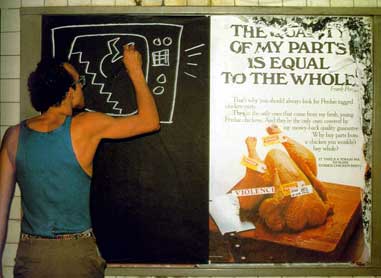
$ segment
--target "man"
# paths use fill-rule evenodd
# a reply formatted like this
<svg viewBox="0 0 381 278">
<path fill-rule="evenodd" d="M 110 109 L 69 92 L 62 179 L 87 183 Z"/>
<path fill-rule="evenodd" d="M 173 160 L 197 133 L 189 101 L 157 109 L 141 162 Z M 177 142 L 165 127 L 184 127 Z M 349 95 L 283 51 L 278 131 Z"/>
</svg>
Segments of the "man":
<svg viewBox="0 0 381 278">
<path fill-rule="evenodd" d="M 0 260 L 4 250 L 10 206 L 17 180 L 21 190 L 23 214 L 21 229 L 21 236 L 17 253 L 14 273 L 15 277 L 104 277 L 105 261 L 99 256 L 91 229 L 89 206 L 89 190 L 93 159 L 98 145 L 103 138 L 116 139 L 127 138 L 159 129 L 159 118 L 154 100 L 143 75 L 141 56 L 132 45 L 125 45 L 123 62 L 136 91 L 138 114 L 128 117 L 113 118 L 99 112 L 84 112 L 72 117 L 73 108 L 83 108 L 84 100 L 82 88 L 85 83 L 73 66 L 67 63 L 59 64 L 40 62 L 35 72 L 30 75 L 28 84 L 31 96 L 32 106 L 42 114 L 27 120 L 7 130 L 2 142 L 0 154 Z M 2 271 L 0 267 L 0 278 L 2 278 Z"/>
</svg>

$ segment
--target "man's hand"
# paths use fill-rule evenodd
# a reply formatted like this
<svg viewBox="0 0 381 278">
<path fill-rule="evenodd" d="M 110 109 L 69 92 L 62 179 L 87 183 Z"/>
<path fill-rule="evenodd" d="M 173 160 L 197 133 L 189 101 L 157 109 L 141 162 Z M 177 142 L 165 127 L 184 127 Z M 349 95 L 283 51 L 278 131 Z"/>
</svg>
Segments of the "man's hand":
<svg viewBox="0 0 381 278">
<path fill-rule="evenodd" d="M 142 58 L 140 53 L 136 50 L 134 45 L 132 44 L 126 44 L 128 45 L 124 45 L 123 62 L 125 66 L 125 67 L 130 75 L 137 72 L 142 71 Z"/>
</svg>

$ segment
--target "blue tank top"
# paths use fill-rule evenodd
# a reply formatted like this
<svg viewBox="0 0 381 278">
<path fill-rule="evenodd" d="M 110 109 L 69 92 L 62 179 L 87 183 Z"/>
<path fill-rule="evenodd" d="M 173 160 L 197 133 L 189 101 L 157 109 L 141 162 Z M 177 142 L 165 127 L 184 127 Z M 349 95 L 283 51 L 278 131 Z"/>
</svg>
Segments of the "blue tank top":
<svg viewBox="0 0 381 278">
<path fill-rule="evenodd" d="M 21 231 L 29 234 L 50 237 L 60 234 L 76 233 L 84 231 L 91 227 L 89 196 L 90 192 L 90 178 L 83 170 L 79 164 L 73 150 L 70 131 L 72 117 L 67 117 L 63 125 L 50 132 L 41 132 L 30 129 L 24 120 L 21 124 L 16 161 L 16 176 L 21 191 L 23 215 L 21 226 Z"/>
</svg>

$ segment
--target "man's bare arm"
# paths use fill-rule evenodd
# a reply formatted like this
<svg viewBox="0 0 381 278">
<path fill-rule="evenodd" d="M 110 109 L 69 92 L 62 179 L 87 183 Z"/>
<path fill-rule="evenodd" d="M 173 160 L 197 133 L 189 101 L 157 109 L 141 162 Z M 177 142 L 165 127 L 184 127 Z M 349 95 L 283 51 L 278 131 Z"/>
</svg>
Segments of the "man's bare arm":
<svg viewBox="0 0 381 278">
<path fill-rule="evenodd" d="M 87 134 L 96 140 L 100 140 L 104 138 L 115 139 L 126 138 L 160 129 L 160 125 L 158 113 L 154 99 L 144 77 L 140 53 L 132 46 L 127 46 L 124 50 L 124 55 L 123 62 L 135 88 L 138 110 L 138 114 L 127 117 L 111 117 L 101 113 L 83 113 L 77 117 L 78 123 L 82 125 Z"/>
<path fill-rule="evenodd" d="M 14 195 L 16 179 L 15 175 L 16 171 L 15 166 L 15 155 L 17 146 L 18 134 L 18 127 L 13 127 L 8 129 L 3 139 L 0 149 L 0 264 L 0 277 L 2 277 L 2 260 L 5 244 L 7 232 L 8 224 L 8 220 L 10 209 L 11 201 Z"/>
</svg>

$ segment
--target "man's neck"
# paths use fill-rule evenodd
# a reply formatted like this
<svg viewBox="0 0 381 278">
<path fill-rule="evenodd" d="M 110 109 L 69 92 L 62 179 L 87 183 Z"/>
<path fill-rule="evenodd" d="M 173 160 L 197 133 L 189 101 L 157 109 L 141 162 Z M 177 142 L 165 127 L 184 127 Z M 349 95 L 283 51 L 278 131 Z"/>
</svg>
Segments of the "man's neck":
<svg viewBox="0 0 381 278">
<path fill-rule="evenodd" d="M 63 109 L 63 108 L 59 106 L 57 107 L 50 107 L 47 111 L 36 117 L 32 118 L 27 121 L 28 126 L 32 129 L 42 132 L 48 132 L 55 129 L 63 124 L 68 116 L 71 116 L 72 111 L 67 109 Z"/>
</svg>

